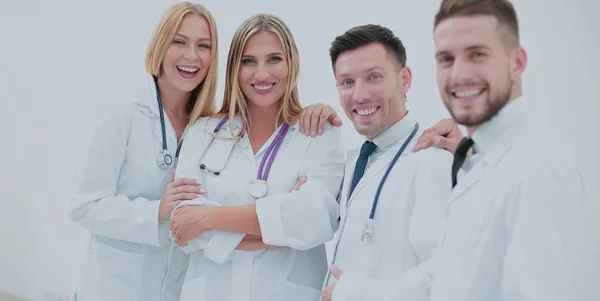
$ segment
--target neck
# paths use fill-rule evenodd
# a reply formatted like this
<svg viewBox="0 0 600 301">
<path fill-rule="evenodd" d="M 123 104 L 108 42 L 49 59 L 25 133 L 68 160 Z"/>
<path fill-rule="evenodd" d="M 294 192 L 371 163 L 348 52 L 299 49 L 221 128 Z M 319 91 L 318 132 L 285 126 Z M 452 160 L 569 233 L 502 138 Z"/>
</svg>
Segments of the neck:
<svg viewBox="0 0 600 301">
<path fill-rule="evenodd" d="M 398 115 L 391 121 L 391 124 L 390 124 L 379 133 L 378 133 L 375 135 L 367 135 L 366 138 L 371 141 L 372 141 L 377 137 L 382 134 L 390 128 L 396 124 L 405 117 L 408 113 L 409 112 L 405 109 L 402 109 Z"/>
<path fill-rule="evenodd" d="M 520 83 L 515 85 L 511 91 L 509 100 L 504 105 L 500 110 L 501 110 L 507 105 L 521 96 L 522 96 L 522 93 Z M 470 126 L 466 127 L 467 135 L 469 137 L 471 137 L 476 130 L 482 126 L 485 122 L 483 123 L 472 126 Z"/>
<path fill-rule="evenodd" d="M 261 131 L 266 130 L 274 131 L 275 128 L 273 127 L 274 123 L 278 116 L 279 110 L 278 106 L 274 105 L 269 107 L 260 107 L 249 104 L 250 115 L 250 131 L 257 130 Z"/>
<path fill-rule="evenodd" d="M 188 115 L 187 106 L 191 92 L 183 92 L 176 89 L 170 85 L 164 77 L 159 77 L 158 82 L 159 89 L 163 107 L 168 111 L 174 114 L 178 117 L 183 117 Z"/>
</svg>

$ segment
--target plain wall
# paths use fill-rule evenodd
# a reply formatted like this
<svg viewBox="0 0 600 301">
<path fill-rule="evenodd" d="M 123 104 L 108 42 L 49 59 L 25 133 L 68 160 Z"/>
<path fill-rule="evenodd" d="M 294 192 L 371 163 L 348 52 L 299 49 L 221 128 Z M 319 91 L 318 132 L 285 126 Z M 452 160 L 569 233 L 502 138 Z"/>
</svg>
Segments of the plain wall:
<svg viewBox="0 0 600 301">
<path fill-rule="evenodd" d="M 69 223 L 67 219 L 68 200 L 75 170 L 83 156 L 100 107 L 108 103 L 131 101 L 145 79 L 143 63 L 146 46 L 160 15 L 173 1 L 145 0 L 115 1 L 84 1 L 66 0 L 45 1 L 0 0 L 0 81 L 1 135 L 0 240 L 0 291 L 42 301 L 44 294 L 68 296 L 74 287 L 88 237 L 86 231 Z M 556 140 L 540 146 L 540 151 L 564 142 L 572 147 L 583 173 L 592 210 L 600 210 L 599 120 L 600 94 L 598 71 L 600 67 L 600 22 L 595 14 L 600 10 L 598 1 L 514 0 L 520 19 L 522 45 L 528 50 L 529 64 L 524 76 L 524 93 L 531 98 L 538 119 L 549 121 L 549 131 L 556 133 Z M 285 1 L 269 0 L 239 1 L 205 0 L 205 4 L 217 19 L 220 43 L 218 102 L 221 102 L 225 65 L 229 43 L 237 26 L 251 14 L 265 12 L 277 14 L 287 22 L 295 36 L 301 56 L 300 96 L 304 105 L 320 102 L 331 104 L 342 116 L 327 50 L 332 39 L 352 26 L 368 23 L 375 23 L 391 27 L 405 44 L 414 77 L 407 107 L 418 115 L 426 128 L 448 115 L 440 99 L 435 80 L 432 33 L 432 21 L 439 1 Z M 344 115 L 343 135 L 347 148 L 357 147 L 362 140 Z"/>
</svg>

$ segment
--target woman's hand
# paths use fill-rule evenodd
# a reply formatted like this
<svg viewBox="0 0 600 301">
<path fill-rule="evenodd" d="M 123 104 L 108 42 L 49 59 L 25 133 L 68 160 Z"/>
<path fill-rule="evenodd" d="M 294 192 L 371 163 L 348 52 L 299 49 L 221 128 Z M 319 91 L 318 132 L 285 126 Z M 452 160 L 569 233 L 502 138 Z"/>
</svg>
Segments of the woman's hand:
<svg viewBox="0 0 600 301">
<path fill-rule="evenodd" d="M 331 106 L 319 103 L 317 104 L 308 106 L 304 108 L 300 116 L 299 121 L 300 130 L 303 134 L 308 135 L 314 137 L 323 133 L 325 126 L 327 122 L 331 123 L 335 127 L 340 127 L 342 124 L 342 122 L 335 110 Z"/>
<path fill-rule="evenodd" d="M 171 223 L 170 229 L 174 240 L 180 247 L 184 247 L 192 240 L 198 237 L 208 229 L 207 220 L 211 213 L 213 207 L 197 206 L 184 206 L 184 207 L 177 209 L 174 213 Z"/>
<path fill-rule="evenodd" d="M 174 181 L 175 171 L 174 171 L 169 184 L 166 187 L 161 198 L 159 208 L 159 222 L 163 222 L 169 220 L 171 214 L 174 209 L 181 201 L 196 199 L 206 192 L 201 188 L 200 184 L 197 180 L 188 178 L 182 178 Z"/>
</svg>

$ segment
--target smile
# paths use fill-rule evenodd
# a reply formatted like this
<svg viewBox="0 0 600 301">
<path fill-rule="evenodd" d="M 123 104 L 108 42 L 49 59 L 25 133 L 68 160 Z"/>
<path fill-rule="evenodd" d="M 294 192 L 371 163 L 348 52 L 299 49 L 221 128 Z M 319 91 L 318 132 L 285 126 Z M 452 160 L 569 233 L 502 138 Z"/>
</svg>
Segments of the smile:
<svg viewBox="0 0 600 301">
<path fill-rule="evenodd" d="M 379 107 L 377 106 L 378 107 L 363 108 L 355 109 L 354 112 L 355 112 L 360 116 L 368 116 L 374 114 L 377 110 L 378 112 Z"/>
<path fill-rule="evenodd" d="M 196 74 L 200 69 L 196 67 L 184 66 L 176 66 L 177 69 L 180 75 L 185 78 L 189 79 L 195 77 Z"/>
<path fill-rule="evenodd" d="M 271 92 L 273 87 L 276 84 L 274 83 L 254 83 L 256 84 L 251 84 L 251 85 L 254 89 L 256 93 L 261 94 L 267 94 Z"/>
<path fill-rule="evenodd" d="M 475 89 L 460 91 L 451 92 L 452 96 L 459 99 L 469 99 L 480 95 L 487 89 L 483 88 L 479 88 L 481 89 Z"/>
</svg>

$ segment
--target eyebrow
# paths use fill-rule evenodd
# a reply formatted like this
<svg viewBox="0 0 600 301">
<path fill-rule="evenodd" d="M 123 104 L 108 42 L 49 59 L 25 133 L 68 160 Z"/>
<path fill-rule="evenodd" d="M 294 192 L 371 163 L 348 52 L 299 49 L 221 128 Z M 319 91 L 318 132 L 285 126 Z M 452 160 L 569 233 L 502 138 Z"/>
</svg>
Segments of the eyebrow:
<svg viewBox="0 0 600 301">
<path fill-rule="evenodd" d="M 175 36 L 178 36 L 184 39 L 189 40 L 190 38 L 183 34 L 179 33 L 175 33 Z M 202 38 L 200 38 L 199 41 L 206 41 L 211 42 L 211 39 L 206 37 Z"/>
<path fill-rule="evenodd" d="M 372 73 L 370 72 L 376 71 L 376 70 L 381 72 L 384 73 L 383 68 L 377 66 L 373 66 L 367 70 L 367 73 Z M 341 78 L 345 78 L 350 76 L 346 73 L 339 73 L 337 76 L 337 77 Z M 362 72 L 361 70 L 360 72 Z"/>
<path fill-rule="evenodd" d="M 270 53 L 266 55 L 266 57 L 275 56 L 285 56 L 280 52 L 272 52 L 274 53 Z M 255 56 L 253 55 L 245 54 L 241 55 L 244 57 L 250 57 L 254 58 Z"/>
<path fill-rule="evenodd" d="M 487 46 L 483 45 L 472 45 L 463 49 L 464 51 L 483 50 L 487 50 L 491 49 Z M 444 55 L 449 55 L 451 51 L 443 50 L 436 53 L 435 57 L 438 57 Z"/>
</svg>

